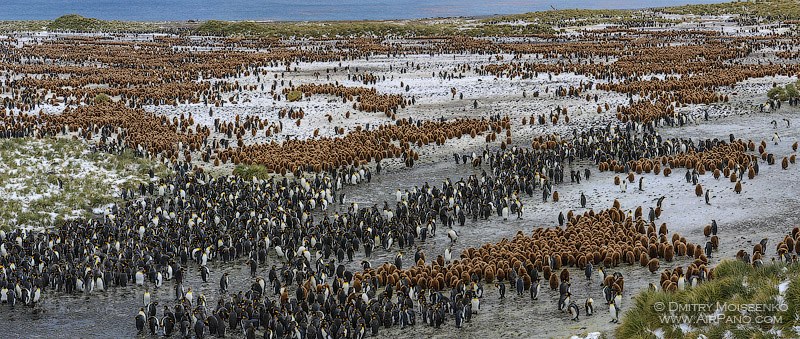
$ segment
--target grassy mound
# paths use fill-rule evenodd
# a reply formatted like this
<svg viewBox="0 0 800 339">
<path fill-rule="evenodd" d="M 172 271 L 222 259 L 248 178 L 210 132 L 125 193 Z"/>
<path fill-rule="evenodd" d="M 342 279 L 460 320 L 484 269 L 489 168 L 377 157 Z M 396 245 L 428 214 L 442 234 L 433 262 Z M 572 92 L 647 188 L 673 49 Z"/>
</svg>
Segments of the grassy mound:
<svg viewBox="0 0 800 339">
<path fill-rule="evenodd" d="M 87 32 L 171 32 L 181 31 L 172 24 L 161 24 L 150 22 L 115 21 L 109 21 L 93 18 L 89 18 L 76 14 L 67 14 L 47 23 L 45 27 L 50 31 Z M 26 21 L 10 21 L 9 24 L 15 24 L 23 30 L 27 30 Z M 0 28 L 4 28 L 1 24 Z"/>
<path fill-rule="evenodd" d="M 211 20 L 203 23 L 194 30 L 194 34 L 201 35 L 224 36 L 260 36 L 281 38 L 294 37 L 316 38 L 325 37 L 350 37 L 373 36 L 451 36 L 455 35 L 476 36 L 548 34 L 556 33 L 551 26 L 533 24 L 516 26 L 483 24 L 465 27 L 461 21 L 444 23 L 421 20 L 405 21 L 346 21 L 324 22 L 291 22 L 261 23 L 246 21 L 234 22 Z"/>
<path fill-rule="evenodd" d="M 736 14 L 744 16 L 752 16 L 761 17 L 767 20 L 796 20 L 800 19 L 800 2 L 793 0 L 760 0 L 755 2 L 749 1 L 740 1 L 712 4 L 701 4 L 680 6 L 663 8 L 659 9 L 660 12 L 671 14 L 715 15 Z"/>
<path fill-rule="evenodd" d="M 756 268 L 742 261 L 727 260 L 720 263 L 715 270 L 715 279 L 686 290 L 673 293 L 661 291 L 644 291 L 635 297 L 634 307 L 625 313 L 614 335 L 620 338 L 677 338 L 681 337 L 696 338 L 702 334 L 710 338 L 730 337 L 735 338 L 794 337 L 799 335 L 797 326 L 800 322 L 796 316 L 800 310 L 800 264 L 787 265 L 779 262 Z"/>
<path fill-rule="evenodd" d="M 109 26 L 108 22 L 93 18 L 88 18 L 75 14 L 68 14 L 60 17 L 56 19 L 47 26 L 50 31 L 66 31 L 89 32 L 101 31 Z"/>
<path fill-rule="evenodd" d="M 39 140 L 26 138 L 0 139 L 0 203 L 3 207 L 0 211 L 0 228 L 21 227 L 47 227 L 65 219 L 88 216 L 93 209 L 118 201 L 120 188 L 133 188 L 150 180 L 148 173 L 151 168 L 159 176 L 165 176 L 170 173 L 164 166 L 134 156 L 132 152 L 126 152 L 119 156 L 90 151 L 83 142 L 66 139 L 51 139 Z M 63 185 L 60 189 L 59 179 Z"/>
<path fill-rule="evenodd" d="M 301 100 L 303 96 L 303 93 L 297 90 L 293 90 L 293 91 L 288 92 L 286 96 L 288 101 L 291 102 L 295 102 Z"/>
<path fill-rule="evenodd" d="M 242 178 L 246 180 L 249 180 L 255 177 L 259 179 L 265 180 L 269 179 L 272 175 L 270 171 L 265 167 L 261 165 L 238 165 L 233 169 L 233 174 Z"/>
</svg>

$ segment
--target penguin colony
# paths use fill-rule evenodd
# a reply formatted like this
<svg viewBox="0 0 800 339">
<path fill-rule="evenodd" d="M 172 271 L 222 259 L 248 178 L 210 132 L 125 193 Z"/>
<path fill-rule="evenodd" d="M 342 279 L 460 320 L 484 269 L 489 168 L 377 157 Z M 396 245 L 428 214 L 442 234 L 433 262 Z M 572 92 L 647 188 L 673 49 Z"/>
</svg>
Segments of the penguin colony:
<svg viewBox="0 0 800 339">
<path fill-rule="evenodd" d="M 617 39 L 613 30 L 593 32 L 607 36 L 599 43 L 551 42 L 540 44 L 503 44 L 463 37 L 446 38 L 445 42 L 394 46 L 396 53 L 497 53 L 618 58 L 614 63 L 504 63 L 459 66 L 457 71 L 511 78 L 575 72 L 610 81 L 555 88 L 555 95 L 595 101 L 598 114 L 615 109 L 584 92 L 594 89 L 629 94 L 629 104 L 616 106 L 615 121 L 562 135 L 551 133 L 512 143 L 510 117 L 425 121 L 397 117 L 398 110 L 416 103 L 414 98 L 337 84 L 294 84 L 262 68 L 284 66 L 289 73 L 294 62 L 356 60 L 387 50 L 382 42 L 352 39 L 341 49 L 303 50 L 287 41 L 239 40 L 237 47 L 269 50 L 252 54 L 229 49 L 196 54 L 180 46 L 227 44 L 211 37 L 198 43 L 182 38 L 159 38 L 146 44 L 87 37 L 65 37 L 39 45 L 4 49 L 4 68 L 22 76 L 3 85 L 0 133 L 2 138 L 71 136 L 96 143 L 96 150 L 111 152 L 133 149 L 138 156 L 162 160 L 176 170 L 177 175 L 121 193 L 124 199 L 101 218 L 68 221 L 54 230 L 0 232 L 0 299 L 4 304 L 34 306 L 47 295 L 91 293 L 134 286 L 141 299 L 131 311 L 137 332 L 200 337 L 230 333 L 276 337 L 364 338 L 384 328 L 422 324 L 438 328 L 453 320 L 457 329 L 481 311 L 485 289 L 493 285 L 501 299 L 509 291 L 537 303 L 544 288 L 560 293 L 555 308 L 575 321 L 594 314 L 594 296 L 606 303 L 612 323 L 619 321 L 626 280 L 620 272 L 606 273 L 622 266 L 637 266 L 661 277 L 657 288 L 676 292 L 714 278 L 709 259 L 719 247 L 716 221 L 703 230 L 707 243 L 698 245 L 656 223 L 662 211 L 661 201 L 644 217 L 645 206 L 624 211 L 617 200 L 609 210 L 559 213 L 557 228 L 541 227 L 495 243 L 466 248 L 455 257 L 451 247 L 429 259 L 415 244 L 438 238 L 454 243 L 460 240 L 456 225 L 464 226 L 468 220 L 522 217 L 525 202 L 540 192 L 544 204 L 575 198 L 560 195 L 553 187 L 565 182 L 566 166 L 577 160 L 593 160 L 598 170 L 620 173 L 615 182 L 624 193 L 639 175 L 638 190 L 645 190 L 643 173 L 670 175 L 686 168 L 686 181 L 710 204 L 709 191 L 699 183 L 699 175 L 729 178 L 737 194 L 742 192 L 742 178 L 754 179 L 761 161 L 773 166 L 776 160 L 764 141 L 722 140 L 663 139 L 656 128 L 691 124 L 695 118 L 676 109 L 686 105 L 729 101 L 714 89 L 754 77 L 797 74 L 798 65 L 738 65 L 711 60 L 732 60 L 752 51 L 746 39 L 729 44 L 663 45 L 690 36 L 720 38 L 717 34 L 645 32 L 623 29 L 644 39 Z M 248 114 L 228 122 L 215 120 L 213 128 L 196 124 L 192 115 L 169 119 L 141 109 L 148 105 L 204 104 L 210 110 L 241 102 L 238 92 L 259 89 L 283 101 L 293 92 L 337 97 L 360 112 L 382 113 L 392 120 L 373 129 L 333 127 L 336 135 L 299 140 L 245 144 L 244 136 L 281 134 L 283 122 L 269 122 Z M 342 185 L 370 181 L 373 160 L 379 174 L 382 159 L 399 158 L 409 167 L 419 160 L 417 149 L 467 135 L 484 137 L 488 146 L 474 153 L 453 154 L 456 164 L 476 167 L 482 174 L 398 192 L 394 203 L 366 206 L 346 202 Z M 209 264 L 250 266 L 250 290 L 232 292 L 227 272 L 220 277 L 218 296 L 196 294 L 184 284 L 186 275 L 199 273 L 204 283 L 212 276 Z M 207 175 L 202 166 L 229 164 L 261 164 L 282 177 L 268 180 Z M 554 111 L 522 118 L 522 125 L 571 124 L 567 108 L 558 106 Z M 573 295 L 570 288 L 576 271 L 601 283 L 602 295 Z M 797 227 L 775 247 L 779 260 L 795 260 L 800 248 Z M 23 61 L 49 58 L 78 64 L 87 54 L 115 67 L 72 67 Z M 767 245 L 765 239 L 736 258 L 761 266 Z M 637 75 L 670 72 L 684 74 L 704 72 L 694 77 L 641 80 Z M 48 115 L 33 113 L 43 104 L 68 105 L 62 114 Z M 173 289 L 173 302 L 151 299 L 150 288 Z M 278 113 L 300 125 L 307 111 L 291 109 Z M 393 255 L 395 261 L 374 265 L 369 261 L 377 250 Z M 591 170 L 570 170 L 570 183 L 589 179 Z M 692 261 L 687 268 L 660 269 L 681 257 Z M 100 93 L 114 96 L 116 102 L 87 105 Z M 258 75 L 258 85 L 239 85 L 236 77 Z M 376 76 L 353 70 L 365 84 L 377 82 Z M 783 170 L 795 163 L 795 154 L 780 160 Z M 764 38 L 762 46 L 779 46 L 782 40 Z M 348 269 L 346 263 L 361 261 L 361 270 Z M 581 193 L 580 204 L 584 209 L 592 198 Z M 327 210 L 336 203 L 347 210 L 340 213 Z M 453 79 L 453 74 L 441 71 L 433 77 Z M 331 72 L 351 71 L 340 65 Z M 105 89 L 85 85 L 103 83 Z M 499 140 L 499 150 L 488 147 Z"/>
</svg>

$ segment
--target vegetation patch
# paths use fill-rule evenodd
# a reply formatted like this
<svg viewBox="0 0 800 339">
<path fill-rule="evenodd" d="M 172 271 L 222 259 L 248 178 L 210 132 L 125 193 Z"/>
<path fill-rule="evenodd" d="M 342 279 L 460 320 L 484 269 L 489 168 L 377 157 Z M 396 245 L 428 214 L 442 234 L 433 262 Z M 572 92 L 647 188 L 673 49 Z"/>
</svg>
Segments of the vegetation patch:
<svg viewBox="0 0 800 339">
<path fill-rule="evenodd" d="M 169 176 L 170 171 L 159 163 L 136 157 L 129 151 L 116 155 L 90 151 L 83 142 L 62 138 L 41 140 L 26 138 L 0 139 L 0 203 L 3 207 L 0 211 L 0 228 L 7 229 L 13 227 L 49 227 L 64 219 L 90 216 L 93 209 L 118 201 L 122 188 L 135 188 L 141 183 L 149 182 L 149 172 L 151 168 L 157 177 Z"/>
<path fill-rule="evenodd" d="M 794 83 L 791 83 L 784 86 L 775 86 L 770 89 L 767 93 L 768 98 L 772 100 L 786 101 L 791 98 L 796 98 L 800 97 L 800 93 L 797 88 L 800 88 L 800 79 Z"/>
<path fill-rule="evenodd" d="M 40 28 L 44 24 L 48 31 L 77 32 L 153 32 L 175 33 L 189 28 L 180 28 L 176 23 L 167 23 L 161 24 L 153 22 L 114 21 L 110 21 L 84 17 L 76 14 L 68 14 L 48 22 L 38 22 Z M 26 21 L 15 21 L 8 24 L 15 23 L 19 25 Z M 39 28 L 32 30 L 39 30 Z"/>
<path fill-rule="evenodd" d="M 233 174 L 247 180 L 254 178 L 265 180 L 267 180 L 272 177 L 272 173 L 264 166 L 260 165 L 238 165 L 233 169 Z"/>
<path fill-rule="evenodd" d="M 759 17 L 767 21 L 782 20 L 796 20 L 800 19 L 800 2 L 793 0 L 760 0 L 756 1 L 740 1 L 712 4 L 700 4 L 661 8 L 658 11 L 669 14 L 717 15 L 736 14 L 742 16 L 755 17 Z"/>
<path fill-rule="evenodd" d="M 620 338 L 654 338 L 658 337 L 675 338 L 681 337 L 694 338 L 702 336 L 710 338 L 740 338 L 797 337 L 800 321 L 797 316 L 800 305 L 800 264 L 789 264 L 775 262 L 762 267 L 755 267 L 739 260 L 724 260 L 715 268 L 715 279 L 700 284 L 696 287 L 677 292 L 645 291 L 634 297 L 634 306 L 625 313 L 614 335 Z"/>
<path fill-rule="evenodd" d="M 303 95 L 301 91 L 296 90 L 292 90 L 287 93 L 286 97 L 289 102 L 295 102 L 301 100 Z"/>
</svg>

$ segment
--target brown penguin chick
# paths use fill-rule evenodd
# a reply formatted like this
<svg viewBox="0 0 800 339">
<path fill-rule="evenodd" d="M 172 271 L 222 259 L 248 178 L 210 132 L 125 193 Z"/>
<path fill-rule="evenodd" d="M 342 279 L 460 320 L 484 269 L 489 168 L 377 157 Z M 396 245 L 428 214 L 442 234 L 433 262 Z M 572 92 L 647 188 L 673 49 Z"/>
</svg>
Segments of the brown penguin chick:
<svg viewBox="0 0 800 339">
<path fill-rule="evenodd" d="M 701 185 L 701 184 L 698 183 L 695 188 L 695 193 L 697 197 L 702 197 L 703 195 L 703 189 Z"/>
<path fill-rule="evenodd" d="M 742 191 L 742 186 L 741 181 L 737 181 L 734 188 L 734 192 L 737 194 L 740 194 Z"/>
<path fill-rule="evenodd" d="M 570 276 L 569 271 L 565 268 L 561 271 L 560 276 L 560 280 L 564 282 L 569 282 L 570 280 Z"/>
<path fill-rule="evenodd" d="M 559 279 L 557 275 L 553 274 L 551 274 L 549 280 L 549 286 L 551 290 L 555 290 L 558 289 L 559 285 Z"/>
<path fill-rule="evenodd" d="M 664 257 L 665 261 L 669 262 L 673 262 L 672 261 L 674 257 L 674 250 L 673 245 L 667 245 L 665 248 L 664 253 Z"/>
<path fill-rule="evenodd" d="M 787 170 L 789 164 L 788 157 L 784 157 L 782 160 L 782 168 L 783 170 Z"/>
<path fill-rule="evenodd" d="M 711 232 L 712 228 L 710 224 L 708 224 L 704 226 L 703 233 L 705 237 L 707 237 L 711 236 Z"/>
<path fill-rule="evenodd" d="M 651 273 L 655 273 L 659 268 L 660 264 L 659 265 L 659 260 L 656 258 L 652 258 L 647 264 L 648 269 Z"/>
</svg>

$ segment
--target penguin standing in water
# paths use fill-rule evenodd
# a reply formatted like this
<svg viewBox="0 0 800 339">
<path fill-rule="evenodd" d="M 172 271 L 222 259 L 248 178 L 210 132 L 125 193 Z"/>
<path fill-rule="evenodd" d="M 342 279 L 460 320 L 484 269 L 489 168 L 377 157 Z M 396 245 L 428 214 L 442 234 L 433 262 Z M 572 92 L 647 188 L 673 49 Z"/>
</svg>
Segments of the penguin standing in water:
<svg viewBox="0 0 800 339">
<path fill-rule="evenodd" d="M 587 203 L 586 197 L 584 193 L 582 192 L 581 191 L 580 202 L 581 208 L 585 208 Z"/>
<path fill-rule="evenodd" d="M 580 320 L 579 319 L 580 312 L 579 308 L 575 302 L 574 301 L 569 303 L 568 309 L 571 316 L 571 320 L 576 321 Z"/>
<path fill-rule="evenodd" d="M 505 283 L 501 281 L 502 282 L 497 282 L 495 285 L 499 292 L 500 297 L 498 298 L 503 299 L 504 299 L 506 290 Z"/>
<path fill-rule="evenodd" d="M 590 296 L 585 302 L 585 312 L 587 316 L 589 316 L 593 315 L 593 300 Z"/>
<path fill-rule="evenodd" d="M 612 318 L 611 323 L 618 323 L 619 321 L 619 309 L 615 302 L 612 299 L 612 301 L 609 305 L 609 310 L 611 317 Z"/>
</svg>

